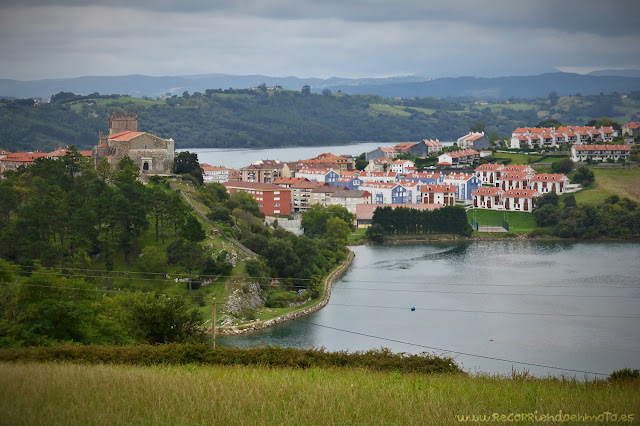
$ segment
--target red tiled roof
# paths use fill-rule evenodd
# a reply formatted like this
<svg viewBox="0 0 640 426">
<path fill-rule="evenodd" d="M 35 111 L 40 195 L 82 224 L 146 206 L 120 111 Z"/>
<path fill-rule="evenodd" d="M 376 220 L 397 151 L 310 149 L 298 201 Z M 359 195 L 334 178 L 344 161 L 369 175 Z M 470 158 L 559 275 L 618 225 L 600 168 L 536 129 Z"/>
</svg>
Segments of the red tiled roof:
<svg viewBox="0 0 640 426">
<path fill-rule="evenodd" d="M 472 192 L 472 195 L 499 195 L 504 192 L 503 190 L 497 187 L 482 187 L 477 189 Z"/>
<path fill-rule="evenodd" d="M 421 189 L 421 192 L 425 193 L 430 193 L 451 192 L 456 192 L 457 190 L 456 186 L 452 185 L 423 185 Z"/>
<path fill-rule="evenodd" d="M 241 189 L 249 189 L 263 191 L 288 191 L 289 189 L 276 185 L 270 184 L 253 182 L 235 181 L 225 182 L 224 181 L 223 185 L 228 188 Z"/>
<path fill-rule="evenodd" d="M 542 174 L 537 174 L 531 178 L 531 181 L 549 181 L 558 182 L 564 180 L 568 180 L 565 175 L 561 174 L 550 174 L 540 173 Z"/>
<path fill-rule="evenodd" d="M 127 141 L 132 139 L 145 133 L 146 132 L 140 132 L 127 131 L 112 135 L 111 134 L 108 138 L 111 140 L 122 141 Z"/>
<path fill-rule="evenodd" d="M 593 151 L 597 150 L 604 151 L 613 151 L 617 150 L 630 151 L 630 145 L 574 145 L 573 148 L 578 151 Z"/>
<path fill-rule="evenodd" d="M 407 179 L 411 178 L 416 179 L 437 179 L 440 177 L 441 173 L 437 172 L 432 172 L 434 173 L 411 173 L 407 175 L 406 176 Z"/>
<path fill-rule="evenodd" d="M 524 172 L 506 172 L 508 173 L 503 173 L 500 175 L 500 179 L 503 180 L 525 180 L 529 178 L 530 176 L 528 173 Z"/>
<path fill-rule="evenodd" d="M 371 188 L 385 188 L 389 189 L 394 188 L 399 185 L 397 184 L 399 183 L 391 182 L 364 182 L 360 187 L 361 191 L 362 189 Z"/>
<path fill-rule="evenodd" d="M 305 181 L 309 181 L 308 180 L 307 178 L 291 177 L 279 177 L 275 179 L 273 183 L 277 185 L 280 184 L 292 184 Z"/>
<path fill-rule="evenodd" d="M 501 164 L 484 164 L 477 167 L 476 167 L 475 171 L 497 171 L 505 167 Z"/>
<path fill-rule="evenodd" d="M 533 198 L 539 195 L 539 194 L 536 190 L 528 189 L 513 189 L 506 191 L 503 195 L 503 196 L 507 197 L 518 197 Z"/>
</svg>

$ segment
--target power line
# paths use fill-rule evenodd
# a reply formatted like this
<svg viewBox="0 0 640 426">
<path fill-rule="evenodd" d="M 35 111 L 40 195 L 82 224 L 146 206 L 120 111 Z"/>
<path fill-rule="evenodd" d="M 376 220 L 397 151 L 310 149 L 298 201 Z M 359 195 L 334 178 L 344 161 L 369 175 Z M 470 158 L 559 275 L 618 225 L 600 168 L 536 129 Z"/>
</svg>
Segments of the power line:
<svg viewBox="0 0 640 426">
<path fill-rule="evenodd" d="M 454 309 L 428 308 L 422 308 L 420 309 L 416 308 L 415 310 L 423 311 L 454 312 L 476 313 L 493 314 L 524 315 L 547 316 L 572 317 L 601 318 L 632 319 L 640 319 L 640 316 L 623 316 L 601 315 L 566 314 L 552 313 L 519 312 L 497 311 L 472 310 Z M 333 303 L 328 306 L 362 307 L 386 309 L 407 310 L 410 308 L 404 307 L 391 306 L 369 305 L 343 304 L 338 303 Z"/>
<path fill-rule="evenodd" d="M 488 356 L 446 349 L 393 339 L 381 337 L 359 332 L 324 325 L 302 320 L 297 320 L 304 323 L 316 326 L 361 336 L 397 343 L 424 348 L 439 351 L 480 358 L 529 366 L 539 367 L 558 370 L 589 374 L 604 376 L 610 376 L 606 373 L 593 372 L 584 370 L 579 370 L 526 362 Z"/>
<path fill-rule="evenodd" d="M 477 283 L 441 282 L 392 281 L 391 281 L 385 280 L 385 284 L 417 285 L 452 286 L 493 287 L 525 287 L 548 288 L 638 288 L 637 286 L 603 285 L 584 287 L 580 287 L 573 285 L 560 285 L 534 284 L 495 284 Z M 140 271 L 112 271 L 78 268 L 72 268 L 50 267 L 42 270 L 52 269 L 57 270 L 72 270 L 103 273 L 103 275 L 75 274 L 67 274 L 65 275 L 99 278 L 106 278 L 105 272 L 110 277 L 116 279 L 134 279 L 117 275 L 119 274 L 132 274 L 159 275 L 165 277 L 170 274 L 164 273 Z M 300 281 L 313 281 L 313 278 L 281 277 L 255 276 L 245 276 L 240 278 L 253 279 L 285 280 Z M 203 277 L 232 278 L 238 276 L 232 275 L 202 274 L 193 275 L 202 278 Z M 372 280 L 350 280 L 343 280 L 344 283 L 364 283 L 371 284 Z M 164 280 L 172 280 L 176 278 L 187 278 L 187 274 L 175 274 Z M 157 280 L 162 278 L 136 278 L 147 280 Z M 293 288 L 308 288 L 305 286 L 287 286 Z M 41 268 L 36 266 L 24 266 L 24 268 Z M 39 273 L 45 274 L 43 271 Z"/>
<path fill-rule="evenodd" d="M 475 292 L 455 291 L 433 290 L 415 290 L 393 289 L 380 289 L 372 288 L 350 287 L 334 287 L 333 290 L 347 291 L 352 290 L 380 291 L 389 292 L 414 293 L 460 294 L 481 295 L 493 295 L 516 296 L 531 296 L 554 297 L 570 297 L 601 298 L 640 298 L 640 296 L 614 295 L 586 295 L 564 294 L 547 294 L 525 293 L 510 293 L 488 292 Z"/>
</svg>

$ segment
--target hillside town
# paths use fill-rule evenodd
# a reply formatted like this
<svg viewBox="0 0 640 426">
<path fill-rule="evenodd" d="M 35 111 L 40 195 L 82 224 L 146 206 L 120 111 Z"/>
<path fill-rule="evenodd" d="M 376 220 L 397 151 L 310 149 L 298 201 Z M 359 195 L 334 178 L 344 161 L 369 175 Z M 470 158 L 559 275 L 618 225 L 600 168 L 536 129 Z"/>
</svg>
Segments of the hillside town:
<svg viewBox="0 0 640 426">
<path fill-rule="evenodd" d="M 368 226 L 376 206 L 400 206 L 419 209 L 435 209 L 448 205 L 459 205 L 470 208 L 506 211 L 533 212 L 536 198 L 553 191 L 558 195 L 578 191 L 580 186 L 572 183 L 564 174 L 538 173 L 529 165 L 512 165 L 491 161 L 493 153 L 489 138 L 484 132 L 471 132 L 460 137 L 452 147 L 446 147 L 437 139 L 425 139 L 419 142 L 405 142 L 378 148 L 365 154 L 366 166 L 359 170 L 354 156 L 324 153 L 312 158 L 288 162 L 269 159 L 260 160 L 239 169 L 201 163 L 204 183 L 218 183 L 224 185 L 229 193 L 241 191 L 250 194 L 258 203 L 260 209 L 265 216 L 291 215 L 298 216 L 317 204 L 325 206 L 340 205 L 356 216 L 357 226 Z M 140 167 L 141 175 L 171 175 L 171 165 L 175 152 L 173 140 L 138 131 L 137 115 L 112 113 L 109 117 L 107 134 L 100 134 L 98 143 L 92 151 L 79 151 L 80 155 L 91 158 L 96 166 L 103 160 L 112 167 L 124 156 L 128 156 Z M 576 127 L 540 128 L 536 127 L 515 129 L 508 144 L 513 149 L 561 149 L 566 151 L 574 162 L 628 162 L 631 149 L 630 144 L 611 144 L 619 133 L 611 127 Z M 0 152 L 0 173 L 33 163 L 39 158 L 60 158 L 68 151 L 65 147 L 49 153 Z M 434 165 L 419 169 L 411 159 L 434 157 Z M 640 127 L 640 123 L 631 122 L 623 127 L 624 134 L 633 137 Z"/>
</svg>

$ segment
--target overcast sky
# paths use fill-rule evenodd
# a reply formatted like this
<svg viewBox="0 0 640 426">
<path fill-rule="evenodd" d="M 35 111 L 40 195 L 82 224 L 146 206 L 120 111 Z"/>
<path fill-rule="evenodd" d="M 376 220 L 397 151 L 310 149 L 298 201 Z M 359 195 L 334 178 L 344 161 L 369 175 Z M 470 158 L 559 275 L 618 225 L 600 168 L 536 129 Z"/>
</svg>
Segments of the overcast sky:
<svg viewBox="0 0 640 426">
<path fill-rule="evenodd" d="M 471 75 L 482 76 L 530 75 L 559 70 L 584 73 L 601 69 L 640 69 L 640 0 L 628 0 L 299 0 L 105 0 L 98 2 L 74 0 L 0 0 L 0 77 L 24 80 L 92 75 L 177 75 L 214 73 L 309 77 L 360 77 L 422 74 L 432 77 Z"/>
</svg>

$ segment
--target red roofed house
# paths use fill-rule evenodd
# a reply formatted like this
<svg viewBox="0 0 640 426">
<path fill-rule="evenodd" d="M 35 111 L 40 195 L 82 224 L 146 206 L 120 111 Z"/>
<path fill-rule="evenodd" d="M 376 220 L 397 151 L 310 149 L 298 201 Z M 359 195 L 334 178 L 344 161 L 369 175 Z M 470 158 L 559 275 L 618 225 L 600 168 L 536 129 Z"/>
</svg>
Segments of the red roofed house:
<svg viewBox="0 0 640 426">
<path fill-rule="evenodd" d="M 447 164 L 451 164 L 452 167 L 464 167 L 472 163 L 476 160 L 480 158 L 479 152 L 473 149 L 466 149 L 468 150 L 463 150 L 445 153 L 439 156 L 438 157 L 438 163 Z"/>
<path fill-rule="evenodd" d="M 505 191 L 512 189 L 528 189 L 530 180 L 532 179 L 532 175 L 524 172 L 501 172 L 500 178 L 498 182 L 498 186 Z"/>
<path fill-rule="evenodd" d="M 610 159 L 616 161 L 620 159 L 627 161 L 630 155 L 630 145 L 575 145 L 571 147 L 572 157 L 572 161 L 577 162 L 583 162 L 588 160 L 597 161 L 606 161 Z"/>
<path fill-rule="evenodd" d="M 496 184 L 498 180 L 500 172 L 504 167 L 502 164 L 484 164 L 477 167 L 474 172 L 477 177 L 480 178 L 483 184 Z"/>
<path fill-rule="evenodd" d="M 502 196 L 505 191 L 497 187 L 481 187 L 472 192 L 473 200 L 473 204 L 474 208 L 490 209 L 497 210 L 503 208 L 503 203 Z"/>
<path fill-rule="evenodd" d="M 49 158 L 58 159 L 64 157 L 68 151 L 68 149 L 66 148 L 59 148 L 54 151 L 48 154 L 47 157 Z M 88 151 L 84 150 L 86 151 L 78 151 L 81 156 L 86 157 L 91 157 L 92 155 L 92 151 Z"/>
<path fill-rule="evenodd" d="M 529 188 L 535 190 L 543 195 L 553 191 L 559 195 L 563 194 L 567 184 L 569 183 L 569 179 L 562 174 L 546 174 L 542 173 L 534 175 L 530 180 Z"/>
<path fill-rule="evenodd" d="M 266 215 L 287 214 L 291 214 L 291 190 L 276 185 L 261 183 L 237 181 L 239 182 L 227 182 L 223 183 L 230 194 L 240 191 L 249 193 L 258 203 L 260 210 Z"/>
<path fill-rule="evenodd" d="M 428 204 L 455 205 L 455 198 L 457 190 L 457 187 L 453 185 L 422 185 L 421 189 L 422 197 L 422 202 Z"/>
<path fill-rule="evenodd" d="M 130 157 L 140 168 L 142 174 L 155 175 L 170 175 L 175 154 L 174 143 L 173 139 L 164 139 L 148 133 L 137 131 L 138 124 L 137 115 L 128 113 L 121 114 L 115 112 L 109 115 L 108 125 L 109 129 L 108 135 L 100 135 L 99 144 L 93 149 L 92 154 L 95 166 L 105 158 L 113 167 L 120 160 L 126 156 Z"/>
<path fill-rule="evenodd" d="M 201 167 L 204 173 L 203 176 L 204 183 L 223 183 L 231 180 L 230 178 L 231 172 L 234 170 L 219 166 L 213 166 L 206 164 L 201 164 Z"/>
<path fill-rule="evenodd" d="M 309 180 L 305 178 L 293 177 L 280 177 L 275 179 L 273 183 L 277 185 L 281 186 L 285 188 L 291 188 L 292 185 L 298 183 L 302 182 L 309 181 Z"/>
<path fill-rule="evenodd" d="M 505 173 L 526 173 L 530 175 L 534 175 L 536 173 L 534 169 L 531 167 L 527 165 L 506 165 L 500 170 L 500 174 Z"/>
<path fill-rule="evenodd" d="M 482 132 L 471 132 L 457 140 L 457 145 L 459 149 L 470 149 L 481 150 L 489 148 L 490 144 L 489 138 Z"/>
<path fill-rule="evenodd" d="M 19 153 L 8 154 L 2 158 L 0 158 L 0 173 L 10 170 L 16 170 L 22 166 L 27 166 L 31 164 L 39 158 L 44 158 L 48 156 L 48 154 L 40 152 L 29 153 L 23 152 L 17 152 Z"/>
<path fill-rule="evenodd" d="M 241 180 L 248 182 L 267 183 L 271 184 L 279 177 L 283 177 L 290 176 L 290 170 L 287 163 L 276 160 L 265 160 L 259 160 L 248 166 L 240 168 Z"/>
<path fill-rule="evenodd" d="M 502 195 L 504 210 L 517 211 L 530 212 L 533 210 L 534 198 L 539 197 L 541 194 L 535 190 L 531 189 L 513 189 L 506 191 Z"/>
<path fill-rule="evenodd" d="M 400 174 L 405 175 L 415 170 L 415 163 L 410 160 L 395 160 L 391 165 L 391 171 Z"/>
<path fill-rule="evenodd" d="M 630 136 L 634 138 L 640 135 L 640 121 L 635 121 L 637 122 L 632 122 L 625 124 L 622 128 L 622 135 L 626 135 Z"/>
</svg>

